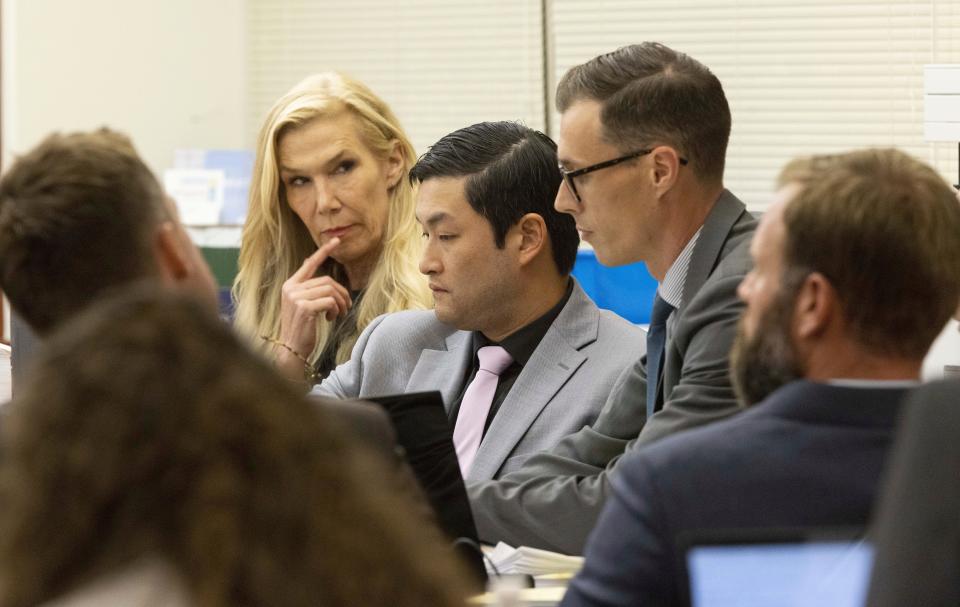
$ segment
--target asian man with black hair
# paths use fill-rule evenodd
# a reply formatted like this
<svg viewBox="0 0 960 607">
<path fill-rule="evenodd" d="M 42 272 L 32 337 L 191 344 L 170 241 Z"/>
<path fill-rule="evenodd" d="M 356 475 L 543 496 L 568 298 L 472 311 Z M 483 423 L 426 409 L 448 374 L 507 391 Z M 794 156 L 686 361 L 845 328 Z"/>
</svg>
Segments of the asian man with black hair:
<svg viewBox="0 0 960 607">
<path fill-rule="evenodd" d="M 419 269 L 428 276 L 435 301 L 435 310 L 400 312 L 379 317 L 361 334 L 350 361 L 337 368 L 316 392 L 341 397 L 360 397 L 394 392 L 441 391 L 454 429 L 454 444 L 467 482 L 496 478 L 520 467 L 529 456 L 550 447 L 566 435 L 594 421 L 616 377 L 641 355 L 643 341 L 638 328 L 609 312 L 599 310 L 570 275 L 579 242 L 573 220 L 552 207 L 560 183 L 555 144 L 542 133 L 512 122 L 491 122 L 465 127 L 442 138 L 423 155 L 411 172 L 411 179 L 419 183 L 416 211 L 426 242 Z"/>
</svg>

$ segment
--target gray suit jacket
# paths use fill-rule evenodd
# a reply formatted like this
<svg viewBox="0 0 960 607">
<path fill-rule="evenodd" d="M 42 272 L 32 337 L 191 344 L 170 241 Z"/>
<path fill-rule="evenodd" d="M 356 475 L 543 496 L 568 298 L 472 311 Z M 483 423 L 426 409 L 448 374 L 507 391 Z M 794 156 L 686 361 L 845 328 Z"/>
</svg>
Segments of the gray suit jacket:
<svg viewBox="0 0 960 607">
<path fill-rule="evenodd" d="M 563 437 L 594 422 L 618 375 L 636 361 L 644 350 L 643 332 L 636 326 L 608 311 L 600 311 L 575 281 L 568 301 L 517 378 L 483 438 L 467 481 L 474 482 L 495 478 L 520 468 L 529 456 L 552 447 Z M 344 397 L 363 397 L 433 390 L 439 390 L 448 408 L 460 392 L 464 375 L 472 362 L 471 332 L 457 330 L 438 321 L 433 310 L 400 312 L 377 317 L 361 334 L 349 360 L 339 366 L 315 389 L 315 393 Z"/>
<path fill-rule="evenodd" d="M 619 377 L 595 424 L 567 437 L 549 451 L 530 458 L 523 468 L 494 481 L 471 483 L 468 488 L 481 540 L 538 547 L 574 554 L 581 554 L 587 537 L 596 522 L 608 491 L 608 478 L 622 455 L 667 435 L 729 416 L 739 410 L 728 376 L 728 355 L 743 306 L 735 291 L 752 266 L 748 246 L 757 222 L 734 195 L 725 190 L 708 215 L 692 254 L 681 306 L 671 317 L 665 353 L 663 377 L 658 395 L 658 412 L 646 421 L 646 360 L 644 356 Z"/>
</svg>

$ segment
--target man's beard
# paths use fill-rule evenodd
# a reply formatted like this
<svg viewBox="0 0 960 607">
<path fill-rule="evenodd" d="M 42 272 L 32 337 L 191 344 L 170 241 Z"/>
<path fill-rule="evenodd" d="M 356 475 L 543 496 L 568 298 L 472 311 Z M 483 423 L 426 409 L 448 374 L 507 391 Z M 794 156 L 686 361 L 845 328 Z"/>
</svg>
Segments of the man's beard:
<svg viewBox="0 0 960 607">
<path fill-rule="evenodd" d="M 796 289 L 791 289 L 789 293 L 780 294 L 759 319 L 752 336 L 746 335 L 745 318 L 741 318 L 731 353 L 730 372 L 734 390 L 739 400 L 747 406 L 759 403 L 777 389 L 804 376 L 804 372 L 791 341 L 792 312 L 796 296 Z"/>
</svg>

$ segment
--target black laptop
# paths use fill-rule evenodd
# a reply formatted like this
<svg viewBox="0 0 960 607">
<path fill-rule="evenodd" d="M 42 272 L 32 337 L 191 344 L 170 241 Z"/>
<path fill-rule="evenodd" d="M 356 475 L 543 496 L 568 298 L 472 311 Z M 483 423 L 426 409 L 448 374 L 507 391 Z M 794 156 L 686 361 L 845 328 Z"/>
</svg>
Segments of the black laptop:
<svg viewBox="0 0 960 607">
<path fill-rule="evenodd" d="M 477 532 L 453 442 L 452 431 L 440 392 L 434 391 L 375 397 L 364 397 L 365 401 L 376 403 L 385 409 L 392 421 L 397 435 L 397 441 L 405 453 L 406 459 L 435 512 L 441 529 L 453 540 L 465 539 L 456 545 L 470 567 L 481 580 L 486 580 L 486 573 L 479 547 Z"/>
</svg>

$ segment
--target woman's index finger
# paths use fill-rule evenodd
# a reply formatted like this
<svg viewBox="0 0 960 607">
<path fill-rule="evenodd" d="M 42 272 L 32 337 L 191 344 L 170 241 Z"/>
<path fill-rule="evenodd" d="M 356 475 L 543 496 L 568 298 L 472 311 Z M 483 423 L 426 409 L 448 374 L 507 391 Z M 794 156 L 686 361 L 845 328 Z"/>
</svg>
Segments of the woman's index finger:
<svg viewBox="0 0 960 607">
<path fill-rule="evenodd" d="M 321 264 L 325 261 L 340 242 L 340 238 L 333 238 L 328 242 L 321 246 L 312 254 L 306 258 L 301 266 L 293 276 L 299 281 L 307 280 L 314 277 Z"/>
</svg>

